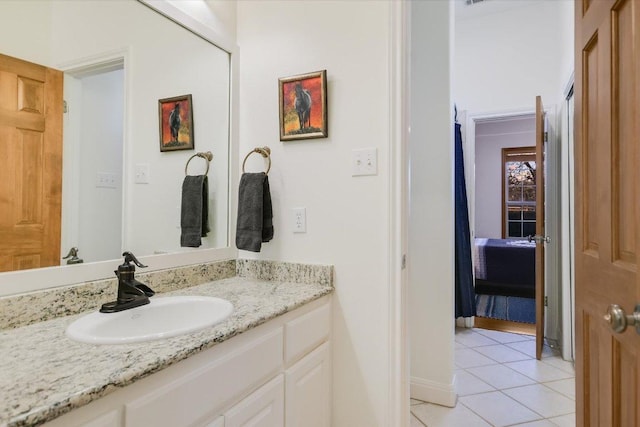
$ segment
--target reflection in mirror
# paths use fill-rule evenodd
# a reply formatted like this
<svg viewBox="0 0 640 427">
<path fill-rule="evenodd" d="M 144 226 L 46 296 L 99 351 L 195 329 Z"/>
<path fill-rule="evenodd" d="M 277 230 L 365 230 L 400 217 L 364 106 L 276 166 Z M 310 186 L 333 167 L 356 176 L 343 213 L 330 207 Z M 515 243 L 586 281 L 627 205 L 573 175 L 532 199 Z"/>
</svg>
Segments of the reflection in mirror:
<svg viewBox="0 0 640 427">
<path fill-rule="evenodd" d="M 39 171 L 4 165 L 2 179 L 13 183 L 17 174 L 28 178 L 20 194 L 41 194 L 43 200 L 63 187 L 58 209 L 59 230 L 46 243 L 54 247 L 52 260 L 42 263 L 34 253 L 15 258 L 15 247 L 0 247 L 0 271 L 65 264 L 61 258 L 73 247 L 79 247 L 79 256 L 85 263 L 119 258 L 124 248 L 139 256 L 180 252 L 192 249 L 180 247 L 180 220 L 181 190 L 187 160 L 196 152 L 211 151 L 213 155 L 208 174 L 209 234 L 202 239 L 202 248 L 228 247 L 230 90 L 230 54 L 137 1 L 104 1 L 33 0 L 29 2 L 6 0 L 0 3 L 0 53 L 64 72 L 64 98 L 68 109 L 62 118 L 63 147 L 60 154 L 45 154 L 34 163 L 39 168 L 58 160 L 63 176 L 44 180 Z M 188 94 L 192 96 L 195 150 L 159 152 L 158 100 Z M 16 112 L 17 101 L 7 101 L 6 93 L 22 93 L 37 79 L 16 77 L 12 83 L 0 77 L 0 112 L 29 118 L 35 113 L 27 108 Z M 9 153 L 17 159 L 31 158 L 29 150 L 41 142 L 21 145 L 2 121 L 0 128 L 0 154 L 5 162 Z M 31 201 L 29 206 L 2 196 L 2 213 L 29 211 L 34 228 L 43 228 L 41 202 Z M 204 174 L 207 164 L 191 161 L 189 174 Z M 25 28 L 42 29 L 41 33 L 25 32 Z M 29 240 L 21 237 L 17 242 L 24 243 Z M 51 209 L 55 218 L 56 204 Z"/>
</svg>

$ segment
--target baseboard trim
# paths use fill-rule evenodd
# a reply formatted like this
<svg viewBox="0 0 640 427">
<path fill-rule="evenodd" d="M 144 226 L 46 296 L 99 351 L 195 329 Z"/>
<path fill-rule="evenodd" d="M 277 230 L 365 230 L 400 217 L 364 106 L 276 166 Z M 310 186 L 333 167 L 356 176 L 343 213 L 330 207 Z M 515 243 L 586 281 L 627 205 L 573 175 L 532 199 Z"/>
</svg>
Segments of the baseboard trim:
<svg viewBox="0 0 640 427">
<path fill-rule="evenodd" d="M 454 383 L 450 384 L 444 384 L 432 381 L 414 377 L 411 377 L 410 382 L 410 396 L 411 398 L 448 407 L 455 407 L 457 400 L 457 395 L 455 392 Z"/>
</svg>

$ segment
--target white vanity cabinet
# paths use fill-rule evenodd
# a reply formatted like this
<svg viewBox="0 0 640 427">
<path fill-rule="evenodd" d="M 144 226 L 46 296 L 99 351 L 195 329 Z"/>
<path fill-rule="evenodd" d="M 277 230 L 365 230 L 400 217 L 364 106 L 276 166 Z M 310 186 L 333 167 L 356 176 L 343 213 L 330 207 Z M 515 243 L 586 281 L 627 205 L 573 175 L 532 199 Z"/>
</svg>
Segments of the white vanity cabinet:
<svg viewBox="0 0 640 427">
<path fill-rule="evenodd" d="M 330 341 L 331 319 L 331 306 L 330 295 L 319 299 L 184 360 L 45 424 L 50 427 L 90 426 L 95 427 L 237 427 L 244 426 L 285 427 L 330 426 L 331 360 Z"/>
</svg>

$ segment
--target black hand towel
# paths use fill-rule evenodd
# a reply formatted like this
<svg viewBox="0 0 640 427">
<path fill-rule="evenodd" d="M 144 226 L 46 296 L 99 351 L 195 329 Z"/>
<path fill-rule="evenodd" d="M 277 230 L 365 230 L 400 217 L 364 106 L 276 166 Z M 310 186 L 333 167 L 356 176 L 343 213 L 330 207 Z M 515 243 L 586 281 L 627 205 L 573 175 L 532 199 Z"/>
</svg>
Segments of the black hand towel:
<svg viewBox="0 0 640 427">
<path fill-rule="evenodd" d="M 254 252 L 259 252 L 261 248 L 261 243 L 270 241 L 273 237 L 274 233 L 272 217 L 272 205 L 268 180 L 267 175 L 263 172 L 259 173 L 244 173 L 241 178 L 239 189 L 238 212 L 236 239 L 236 244 L 237 248 Z"/>
<path fill-rule="evenodd" d="M 201 237 L 205 237 L 210 230 L 208 223 L 208 180 L 206 175 L 191 176 L 187 175 L 184 180 L 182 187 L 181 220 L 181 246 L 186 247 L 197 247 L 201 246 Z"/>
</svg>

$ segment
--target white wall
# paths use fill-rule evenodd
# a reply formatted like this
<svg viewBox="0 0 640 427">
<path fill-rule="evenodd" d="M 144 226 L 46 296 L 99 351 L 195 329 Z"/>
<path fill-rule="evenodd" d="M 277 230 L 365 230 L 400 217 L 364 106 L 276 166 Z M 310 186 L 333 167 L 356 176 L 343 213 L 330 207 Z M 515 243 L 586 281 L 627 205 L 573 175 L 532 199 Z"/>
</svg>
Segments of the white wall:
<svg viewBox="0 0 640 427">
<path fill-rule="evenodd" d="M 390 348 L 388 314 L 389 274 L 388 258 L 389 228 L 389 82 L 390 4 L 386 2 L 351 2 L 329 1 L 298 2 L 282 1 L 238 1 L 238 43 L 240 51 L 240 162 L 253 147 L 267 145 L 271 147 L 273 164 L 269 176 L 273 201 L 275 237 L 257 254 L 241 251 L 238 256 L 264 259 L 333 264 L 335 268 L 333 351 L 333 426 L 393 426 L 394 422 L 388 418 Z M 278 127 L 278 78 L 314 71 L 327 69 L 328 91 L 328 139 L 280 142 Z M 351 150 L 366 147 L 376 148 L 378 153 L 378 176 L 351 177 Z M 307 207 L 307 234 L 292 234 L 292 211 L 293 207 Z"/>
<path fill-rule="evenodd" d="M 505 111 L 524 108 L 535 109 L 535 95 L 541 95 L 547 108 L 557 103 L 572 69 L 573 1 L 567 0 L 542 1 L 538 0 L 493 0 L 469 6 L 462 6 L 456 16 L 455 65 L 454 71 L 455 99 L 459 109 L 475 112 Z"/>
<path fill-rule="evenodd" d="M 502 149 L 518 147 L 535 146 L 535 117 L 477 123 L 475 131 L 475 237 L 492 238 L 502 238 L 502 185 L 503 181 L 502 166 Z"/>
<path fill-rule="evenodd" d="M 453 43 L 453 9 L 449 2 L 412 2 L 411 44 L 411 133 L 409 145 L 410 165 L 409 272 L 409 307 L 411 397 L 451 406 L 455 405 L 453 336 L 454 332 L 454 254 L 453 107 L 451 95 L 451 51 L 449 43 Z"/>
<path fill-rule="evenodd" d="M 124 70 L 116 70 L 81 79 L 82 91 L 81 105 L 72 105 L 73 109 L 82 109 L 82 118 L 79 145 L 79 165 L 75 166 L 80 168 L 79 220 L 78 246 L 81 250 L 80 256 L 86 262 L 110 259 L 122 249 L 122 195 L 123 125 L 122 121 L 124 104 Z M 96 173 L 109 173 L 117 177 L 114 188 L 96 187 Z"/>
<path fill-rule="evenodd" d="M 220 0 L 168 0 L 171 4 L 180 9 L 205 25 L 215 30 L 218 34 L 226 39 L 235 40 L 236 36 L 237 16 L 236 1 Z"/>
</svg>

